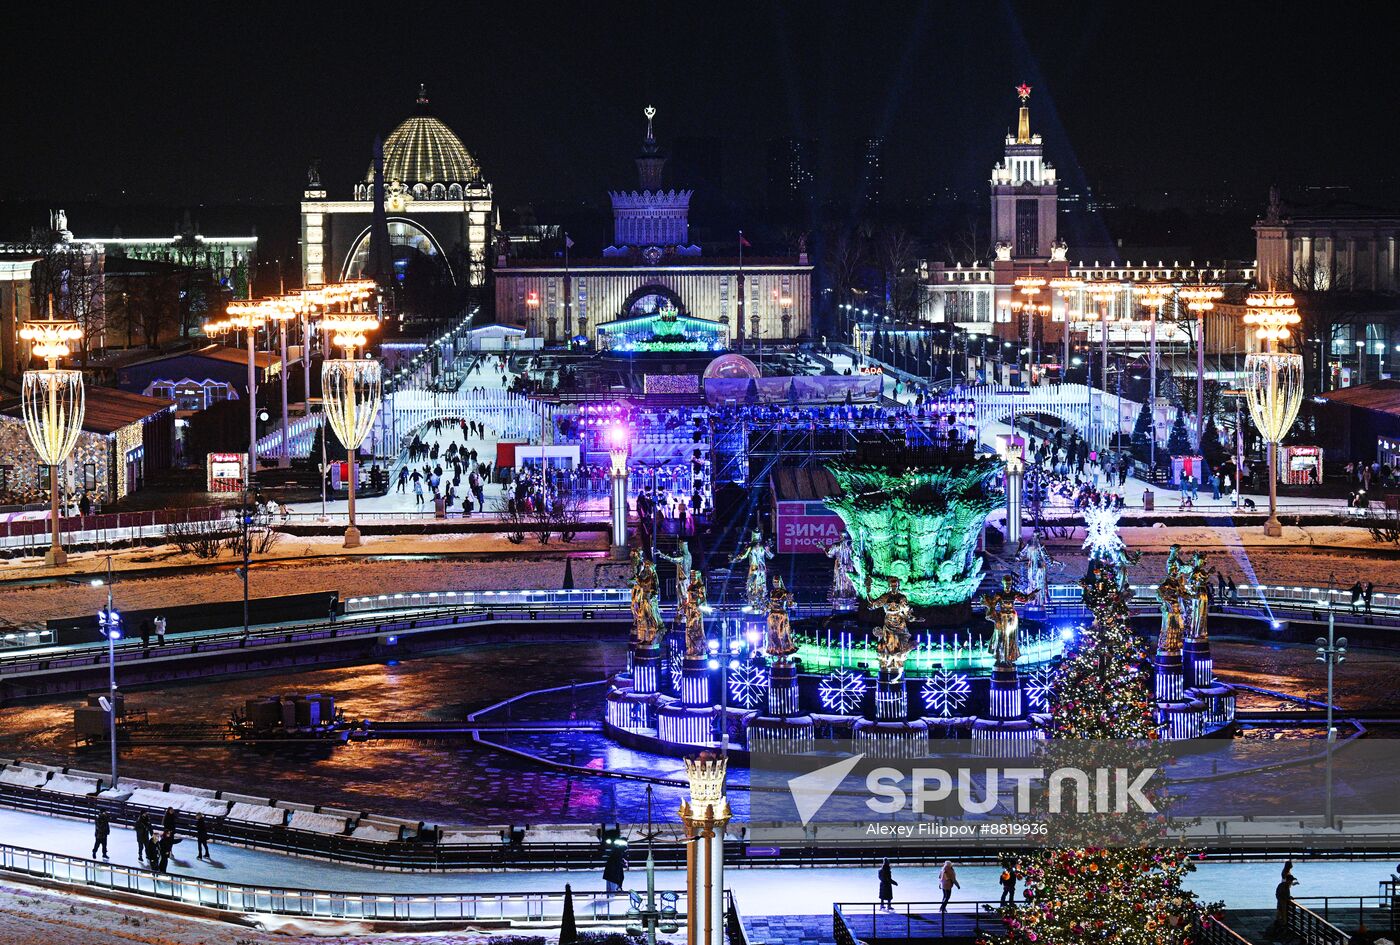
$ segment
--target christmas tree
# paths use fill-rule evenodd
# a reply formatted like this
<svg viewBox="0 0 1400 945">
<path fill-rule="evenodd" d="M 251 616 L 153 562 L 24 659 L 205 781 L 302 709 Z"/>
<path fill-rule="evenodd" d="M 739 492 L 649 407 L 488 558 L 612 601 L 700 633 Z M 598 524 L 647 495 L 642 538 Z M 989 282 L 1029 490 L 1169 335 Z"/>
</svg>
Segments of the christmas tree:
<svg viewBox="0 0 1400 945">
<path fill-rule="evenodd" d="M 1152 454 L 1151 445 L 1154 434 L 1150 407 L 1148 403 L 1144 402 L 1137 417 L 1131 437 L 1131 449 L 1134 456 L 1143 463 L 1150 462 Z"/>
<path fill-rule="evenodd" d="M 1164 844 L 1166 827 L 1159 816 L 1095 813 L 1055 816 L 1046 823 L 1053 848 L 1031 855 L 1023 865 L 1027 902 L 1003 910 L 1008 942 L 1042 945 L 1189 945 L 1199 939 L 1198 922 L 1219 906 L 1202 906 L 1182 885 L 1194 865 L 1188 852 Z M 1128 596 L 1112 563 L 1094 559 L 1081 585 L 1093 622 L 1081 632 L 1056 674 L 1049 729 L 1052 749 L 1065 761 L 1087 769 L 1124 762 L 1138 752 L 1134 745 L 1151 744 L 1157 736 L 1150 666 L 1142 644 L 1129 627 Z M 1149 798 L 1164 804 L 1159 792 L 1148 791 Z"/>
<path fill-rule="evenodd" d="M 1169 454 L 1175 456 L 1190 455 L 1194 453 L 1191 437 L 1187 429 L 1183 411 L 1178 409 L 1168 440 L 1167 446 Z"/>
</svg>

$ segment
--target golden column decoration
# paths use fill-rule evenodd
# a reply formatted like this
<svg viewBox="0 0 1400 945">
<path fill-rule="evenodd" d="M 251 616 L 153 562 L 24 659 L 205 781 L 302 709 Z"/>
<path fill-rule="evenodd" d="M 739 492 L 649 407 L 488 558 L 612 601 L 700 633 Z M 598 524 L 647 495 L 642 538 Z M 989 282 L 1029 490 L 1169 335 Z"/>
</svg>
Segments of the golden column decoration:
<svg viewBox="0 0 1400 945">
<path fill-rule="evenodd" d="M 1256 337 L 1263 343 L 1264 351 L 1246 356 L 1244 387 L 1251 418 L 1268 445 L 1269 515 L 1265 525 L 1265 534 L 1280 537 L 1282 531 L 1277 512 L 1278 446 L 1296 419 L 1303 395 L 1303 360 L 1300 354 L 1281 353 L 1275 350 L 1277 342 L 1289 338 L 1290 328 L 1301 320 L 1293 297 L 1285 292 L 1267 291 L 1251 293 L 1247 298 L 1245 324 L 1255 327 Z"/>
<path fill-rule="evenodd" d="M 1158 320 L 1172 292 L 1172 285 L 1151 280 L 1133 285 L 1133 294 L 1137 297 L 1139 302 L 1149 313 L 1149 382 L 1148 409 L 1151 420 L 1150 427 L 1150 465 L 1155 472 L 1155 452 L 1157 437 L 1156 409 L 1157 403 L 1157 370 L 1158 364 L 1157 341 L 1157 328 Z"/>
<path fill-rule="evenodd" d="M 352 548 L 360 546 L 360 534 L 355 523 L 356 453 L 368 432 L 379 409 L 382 397 L 381 365 L 376 360 L 357 358 L 357 351 L 367 343 L 366 333 L 379 327 L 379 320 L 367 312 L 357 311 L 372 290 L 373 283 L 343 283 L 330 297 L 343 311 L 326 315 L 322 327 L 333 333 L 332 344 L 346 350 L 343 359 L 325 359 L 322 366 L 323 403 L 327 421 L 348 452 L 348 523 L 343 547 Z"/>
<path fill-rule="evenodd" d="M 724 856 L 724 833 L 732 815 L 724 791 L 727 760 L 703 751 L 698 757 L 684 761 L 690 792 L 689 798 L 682 801 L 679 812 L 687 837 L 687 945 L 725 945 Z"/>
<path fill-rule="evenodd" d="M 47 361 L 46 369 L 25 371 L 22 379 L 21 402 L 23 422 L 32 446 L 42 462 L 49 466 L 50 492 L 51 546 L 45 557 L 46 565 L 65 565 L 67 557 L 61 545 L 60 534 L 59 499 L 62 465 L 73 449 L 81 429 L 85 413 L 85 389 L 82 371 L 58 368 L 59 361 L 70 354 L 69 343 L 81 337 L 81 329 L 75 321 L 54 318 L 50 301 L 49 318 L 25 323 L 19 331 L 20 339 L 31 342 L 31 355 Z"/>
<path fill-rule="evenodd" d="M 207 335 L 220 334 L 226 332 L 242 331 L 246 334 L 248 419 L 249 429 L 248 462 L 245 478 L 245 485 L 250 488 L 255 479 L 258 461 L 257 452 L 257 379 L 255 358 L 256 348 L 256 333 L 266 322 L 276 303 L 271 299 L 250 299 L 232 301 L 227 307 L 225 319 L 206 322 L 203 329 Z"/>
</svg>

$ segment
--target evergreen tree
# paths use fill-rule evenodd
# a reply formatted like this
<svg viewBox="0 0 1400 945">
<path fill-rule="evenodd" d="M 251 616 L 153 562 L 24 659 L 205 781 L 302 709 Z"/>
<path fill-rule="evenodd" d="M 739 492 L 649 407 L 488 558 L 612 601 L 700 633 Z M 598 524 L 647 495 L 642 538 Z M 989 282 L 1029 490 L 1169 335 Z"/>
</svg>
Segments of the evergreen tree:
<svg viewBox="0 0 1400 945">
<path fill-rule="evenodd" d="M 1202 440 L 1202 446 L 1205 459 L 1212 469 L 1217 469 L 1229 456 L 1230 451 L 1222 444 L 1218 427 L 1214 415 L 1210 413 L 1206 418 Z"/>
<path fill-rule="evenodd" d="M 1151 441 L 1154 435 L 1151 412 L 1148 404 L 1144 402 L 1138 415 L 1130 441 L 1132 454 L 1143 463 L 1150 462 L 1152 456 Z"/>
<path fill-rule="evenodd" d="M 1194 453 L 1191 437 L 1187 429 L 1183 412 L 1179 407 L 1168 439 L 1167 448 L 1170 455 L 1175 456 L 1190 455 Z"/>
<path fill-rule="evenodd" d="M 1089 942 L 1105 945 L 1187 945 L 1196 940 L 1198 920 L 1219 910 L 1219 904 L 1201 905 L 1182 884 L 1194 867 L 1189 852 L 1162 844 L 1167 828 L 1152 815 L 1099 814 L 1055 815 L 1049 824 L 1053 846 L 1023 860 L 1027 902 L 1002 910 L 1011 945 L 1080 945 Z M 1123 741 L 1149 745 L 1157 736 L 1150 662 L 1139 638 L 1132 632 L 1127 602 L 1130 595 L 1111 563 L 1095 560 L 1080 585 L 1093 623 L 1081 631 L 1055 675 L 1048 736 L 1052 750 L 1103 764 L 1122 759 Z M 1115 838 L 1112 848 L 1104 844 L 1105 835 Z"/>
</svg>

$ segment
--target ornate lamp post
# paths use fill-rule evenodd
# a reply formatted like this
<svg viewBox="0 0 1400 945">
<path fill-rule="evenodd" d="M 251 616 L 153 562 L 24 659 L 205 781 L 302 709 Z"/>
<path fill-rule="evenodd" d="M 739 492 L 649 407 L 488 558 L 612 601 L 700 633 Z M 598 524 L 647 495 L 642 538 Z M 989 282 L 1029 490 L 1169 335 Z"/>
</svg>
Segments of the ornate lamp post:
<svg viewBox="0 0 1400 945">
<path fill-rule="evenodd" d="M 81 329 L 75 321 L 54 319 L 50 303 L 49 318 L 26 323 L 20 330 L 20 339 L 31 342 L 31 354 L 47 361 L 46 369 L 25 371 L 23 375 L 21 397 L 22 415 L 27 435 L 37 455 L 49 468 L 51 509 L 51 546 L 44 559 L 51 566 L 66 564 L 67 558 L 60 540 L 59 495 L 62 466 L 75 445 L 85 414 L 85 389 L 82 371 L 58 368 L 59 361 L 70 354 L 69 343 L 81 337 Z"/>
<path fill-rule="evenodd" d="M 790 331 L 791 310 L 793 303 L 793 297 L 789 294 L 784 293 L 779 295 L 778 301 L 780 306 L 781 314 L 782 333 L 785 340 L 791 338 Z"/>
<path fill-rule="evenodd" d="M 257 330 L 264 325 L 273 306 L 273 300 L 261 300 L 248 299 L 233 301 L 226 309 L 227 319 L 207 322 L 204 327 L 206 334 L 212 334 L 240 330 L 246 332 L 247 354 L 247 391 L 249 432 L 248 463 L 244 483 L 252 484 L 257 468 L 257 408 L 256 403 L 257 383 L 255 358 Z"/>
<path fill-rule="evenodd" d="M 278 465 L 284 468 L 290 465 L 288 403 L 288 374 L 287 351 L 288 323 L 299 316 L 294 296 L 284 296 L 271 300 L 266 308 L 267 317 L 278 323 L 279 327 L 281 390 L 281 432 Z"/>
<path fill-rule="evenodd" d="M 1061 369 L 1061 382 L 1068 381 L 1067 374 L 1070 363 L 1070 347 L 1073 319 L 1081 315 L 1070 303 L 1075 294 L 1084 288 L 1084 283 L 1081 279 L 1069 277 L 1050 279 L 1049 286 L 1057 291 L 1061 298 L 1064 309 L 1063 346 Z"/>
<path fill-rule="evenodd" d="M 1283 532 L 1277 516 L 1278 445 L 1296 419 L 1303 395 L 1303 360 L 1301 355 L 1275 352 L 1276 341 L 1289 337 L 1289 326 L 1297 324 L 1301 319 L 1291 294 L 1272 291 L 1251 293 L 1247 298 L 1245 324 L 1255 326 L 1256 336 L 1264 343 L 1265 351 L 1248 355 L 1245 364 L 1244 387 L 1251 419 L 1268 444 L 1269 515 L 1265 525 L 1265 534 L 1278 537 Z"/>
<path fill-rule="evenodd" d="M 1187 309 L 1196 315 L 1196 418 L 1197 450 L 1204 456 L 1203 430 L 1204 426 L 1205 313 L 1214 309 L 1214 303 L 1223 296 L 1223 291 L 1216 287 L 1198 284 L 1181 290 L 1180 297 L 1185 300 Z"/>
<path fill-rule="evenodd" d="M 538 315 L 538 310 L 541 303 L 538 292 L 534 290 L 530 290 L 527 294 L 524 300 L 528 315 L 527 318 L 526 333 L 528 338 L 530 332 L 530 327 L 536 323 Z M 553 331 L 551 326 L 551 340 Z"/>
<path fill-rule="evenodd" d="M 1108 343 L 1109 308 L 1114 297 L 1114 290 L 1108 286 L 1103 285 L 1092 288 L 1091 298 L 1099 308 L 1101 333 L 1101 368 L 1099 390 L 1099 415 L 1101 426 L 1105 421 L 1105 402 L 1107 395 Z M 1106 442 L 1106 426 L 1100 438 Z M 1121 423 L 1121 418 L 1116 418 L 1116 422 Z"/>
<path fill-rule="evenodd" d="M 619 560 L 625 559 L 627 551 L 628 448 L 629 432 L 626 426 L 619 424 L 609 428 L 608 433 L 610 468 L 611 501 L 610 506 L 612 533 L 612 556 Z"/>
<path fill-rule="evenodd" d="M 324 328 L 334 333 L 331 343 L 346 350 L 344 359 L 325 359 L 322 366 L 323 401 L 328 422 L 348 452 L 348 523 L 343 547 L 352 548 L 360 546 L 360 534 L 355 523 L 356 452 L 371 427 L 382 398 L 381 365 L 375 360 L 357 358 L 357 350 L 366 344 L 366 332 L 378 328 L 379 320 L 369 313 L 348 311 L 327 316 Z"/>
<path fill-rule="evenodd" d="M 1047 280 L 1029 274 L 1015 279 L 1014 284 L 1024 299 L 1014 300 L 1009 305 L 1013 313 L 1019 313 L 1024 309 L 1027 314 L 1027 387 L 1031 378 L 1035 344 L 1035 317 L 1039 308 L 1036 304 L 1036 299 Z"/>
<path fill-rule="evenodd" d="M 1167 301 L 1171 291 L 1170 285 L 1150 280 L 1132 287 L 1140 303 L 1149 313 L 1149 414 L 1151 418 L 1149 445 L 1150 465 L 1155 471 L 1156 419 L 1157 381 L 1157 324 L 1158 318 Z"/>
</svg>

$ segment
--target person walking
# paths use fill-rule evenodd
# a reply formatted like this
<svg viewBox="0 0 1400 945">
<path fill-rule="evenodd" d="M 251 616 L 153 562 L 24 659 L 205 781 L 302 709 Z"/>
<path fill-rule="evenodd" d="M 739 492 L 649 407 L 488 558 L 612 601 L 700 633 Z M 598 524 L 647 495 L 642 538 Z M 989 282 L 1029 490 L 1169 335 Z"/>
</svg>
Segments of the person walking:
<svg viewBox="0 0 1400 945">
<path fill-rule="evenodd" d="M 1355 613 L 1364 593 L 1364 588 L 1362 582 L 1358 581 L 1350 587 L 1350 601 L 1351 611 Z"/>
<path fill-rule="evenodd" d="M 173 832 L 176 828 L 178 820 L 178 816 L 176 810 L 172 807 L 168 807 L 162 819 L 162 830 Z"/>
<path fill-rule="evenodd" d="M 196 818 L 195 825 L 195 830 L 197 841 L 197 859 L 211 858 L 209 848 L 209 828 L 207 819 L 203 813 L 199 813 Z"/>
<path fill-rule="evenodd" d="M 110 832 L 110 819 L 107 811 L 99 811 L 94 824 L 94 843 L 91 858 L 96 859 L 98 848 L 102 850 L 102 858 L 105 860 L 109 858 L 108 843 Z"/>
<path fill-rule="evenodd" d="M 144 811 L 139 814 L 134 826 L 137 848 L 138 862 L 146 862 L 148 849 L 151 837 L 151 822 L 148 814 Z"/>
<path fill-rule="evenodd" d="M 950 860 L 946 860 L 939 874 L 939 885 L 942 892 L 942 901 L 940 907 L 940 912 L 946 912 L 953 890 L 960 887 L 955 868 Z"/>
<path fill-rule="evenodd" d="M 1364 610 L 1367 615 L 1372 614 L 1372 604 L 1374 589 L 1374 583 L 1369 581 L 1364 584 L 1363 593 Z"/>
<path fill-rule="evenodd" d="M 173 828 L 166 828 L 161 834 L 158 846 L 159 862 L 158 869 L 162 872 L 167 872 L 173 848 L 177 841 Z"/>
<path fill-rule="evenodd" d="M 166 619 L 163 615 L 159 615 L 155 619 L 154 626 L 158 646 L 164 646 L 167 626 Z"/>
<path fill-rule="evenodd" d="M 892 876 L 892 870 L 889 860 L 885 857 L 878 871 L 880 907 L 887 909 L 892 909 L 893 889 L 898 883 Z"/>
<path fill-rule="evenodd" d="M 1001 891 L 1000 906 L 1005 907 L 1014 906 L 1016 886 L 1018 881 L 1018 877 L 1015 860 L 1008 860 L 1000 876 Z"/>
<path fill-rule="evenodd" d="M 148 649 L 153 629 L 151 619 L 147 618 L 142 621 L 140 628 L 143 650 Z"/>
</svg>

